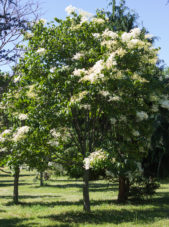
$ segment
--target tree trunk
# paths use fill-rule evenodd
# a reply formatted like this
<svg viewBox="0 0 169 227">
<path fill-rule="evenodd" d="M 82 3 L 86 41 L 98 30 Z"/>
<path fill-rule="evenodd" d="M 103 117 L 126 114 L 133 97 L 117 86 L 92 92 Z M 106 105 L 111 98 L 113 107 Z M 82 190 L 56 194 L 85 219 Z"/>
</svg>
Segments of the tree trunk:
<svg viewBox="0 0 169 227">
<path fill-rule="evenodd" d="M 19 176 L 20 170 L 18 165 L 16 168 L 15 166 L 14 180 L 14 187 L 13 196 L 13 200 L 14 204 L 18 204 L 18 188 L 19 180 Z"/>
<path fill-rule="evenodd" d="M 83 208 L 85 212 L 90 212 L 90 206 L 89 191 L 89 170 L 84 169 L 83 178 Z"/>
<path fill-rule="evenodd" d="M 163 155 L 161 155 L 158 163 L 157 172 L 157 178 L 159 178 L 160 172 L 160 170 L 162 159 L 164 155 L 164 153 L 161 154 Z"/>
<path fill-rule="evenodd" d="M 125 203 L 127 201 L 129 192 L 129 182 L 128 178 L 120 176 L 119 179 L 119 186 L 118 201 L 120 203 Z"/>
<path fill-rule="evenodd" d="M 43 186 L 44 185 L 43 178 L 43 171 L 41 171 L 40 174 L 40 186 Z"/>
<path fill-rule="evenodd" d="M 114 0 L 112 2 L 112 11 L 113 21 L 115 18 L 115 11 L 116 7 L 115 9 L 116 5 L 116 1 Z"/>
</svg>

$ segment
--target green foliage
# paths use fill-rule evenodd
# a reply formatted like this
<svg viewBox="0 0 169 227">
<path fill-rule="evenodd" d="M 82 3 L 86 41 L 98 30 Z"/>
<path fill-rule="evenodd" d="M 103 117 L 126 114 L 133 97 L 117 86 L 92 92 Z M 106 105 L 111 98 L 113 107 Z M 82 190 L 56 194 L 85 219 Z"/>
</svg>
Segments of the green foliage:
<svg viewBox="0 0 169 227">
<path fill-rule="evenodd" d="M 130 184 L 129 197 L 133 199 L 141 200 L 146 198 L 151 197 L 154 195 L 155 195 L 156 191 L 160 186 L 159 181 L 158 183 L 157 179 L 149 177 L 150 178 L 144 178 L 143 176 L 135 178 Z"/>
</svg>

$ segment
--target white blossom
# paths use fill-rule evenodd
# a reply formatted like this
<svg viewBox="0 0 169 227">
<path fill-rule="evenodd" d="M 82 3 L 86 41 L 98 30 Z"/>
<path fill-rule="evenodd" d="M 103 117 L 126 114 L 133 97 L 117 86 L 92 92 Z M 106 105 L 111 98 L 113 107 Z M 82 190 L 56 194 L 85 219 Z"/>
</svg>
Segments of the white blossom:
<svg viewBox="0 0 169 227">
<path fill-rule="evenodd" d="M 51 140 L 47 143 L 50 145 L 54 147 L 57 147 L 59 144 L 59 142 L 54 140 Z"/>
<path fill-rule="evenodd" d="M 46 24 L 47 20 L 46 22 L 46 19 L 42 18 L 38 21 L 42 23 L 42 24 Z"/>
<path fill-rule="evenodd" d="M 119 117 L 119 121 L 122 122 L 127 122 L 127 120 L 126 116 L 122 115 Z"/>
<path fill-rule="evenodd" d="M 21 77 L 19 76 L 17 77 L 15 77 L 13 81 L 15 82 L 13 83 L 16 83 L 20 81 Z"/>
<path fill-rule="evenodd" d="M 158 112 L 159 110 L 159 109 L 158 105 L 153 105 L 151 110 L 153 111 L 151 112 Z"/>
<path fill-rule="evenodd" d="M 135 28 L 131 30 L 130 33 L 132 34 L 133 38 L 138 37 L 140 35 L 141 31 L 139 28 Z"/>
<path fill-rule="evenodd" d="M 94 33 L 92 34 L 95 38 L 99 38 L 100 36 L 100 34 L 98 33 Z"/>
<path fill-rule="evenodd" d="M 104 70 L 104 61 L 102 60 L 98 60 L 100 61 L 97 61 L 93 67 L 89 69 L 85 76 L 82 78 L 81 79 L 79 82 L 84 81 L 90 81 L 92 83 L 99 79 L 103 78 L 104 76 L 101 72 L 103 68 Z"/>
<path fill-rule="evenodd" d="M 35 52 L 39 54 L 44 54 L 46 52 L 45 48 L 40 48 Z"/>
<path fill-rule="evenodd" d="M 7 136 L 5 135 L 10 135 L 12 131 L 11 129 L 7 129 L 5 130 L 0 134 L 0 138 Z"/>
<path fill-rule="evenodd" d="M 78 77 L 87 72 L 85 70 L 84 68 L 82 69 L 76 69 L 73 71 L 73 75 L 75 76 L 79 76 Z"/>
<path fill-rule="evenodd" d="M 115 53 L 111 53 L 106 62 L 106 67 L 109 69 L 113 68 L 112 67 L 117 65 L 117 63 L 115 59 Z"/>
<path fill-rule="evenodd" d="M 169 110 L 169 100 L 165 99 L 164 100 L 160 100 L 160 104 L 162 108 Z"/>
<path fill-rule="evenodd" d="M 109 101 L 120 101 L 122 99 L 118 96 L 114 95 L 114 96 L 109 97 Z"/>
<path fill-rule="evenodd" d="M 110 121 L 113 125 L 118 121 L 114 118 L 111 118 Z"/>
<path fill-rule="evenodd" d="M 26 94 L 29 98 L 33 98 L 36 97 L 36 93 L 34 91 L 36 90 L 34 89 L 35 87 L 34 83 L 33 85 L 28 86 L 29 89 Z"/>
<path fill-rule="evenodd" d="M 11 139 L 15 142 L 17 142 L 25 137 L 25 134 L 29 132 L 30 127 L 26 126 L 23 126 L 17 129 L 17 130 L 13 135 L 13 139 Z"/>
<path fill-rule="evenodd" d="M 83 54 L 85 53 L 76 53 L 73 57 L 72 59 L 74 60 L 78 60 L 85 55 Z"/>
<path fill-rule="evenodd" d="M 152 39 L 153 37 L 153 35 L 151 34 L 146 34 L 145 37 L 147 39 Z"/>
<path fill-rule="evenodd" d="M 102 96 L 106 97 L 110 95 L 111 94 L 107 91 L 101 91 L 99 92 Z"/>
<path fill-rule="evenodd" d="M 137 137 L 140 135 L 139 131 L 133 130 L 132 134 Z"/>
<path fill-rule="evenodd" d="M 50 69 L 50 72 L 53 73 L 55 72 L 56 68 L 57 67 L 54 67 Z"/>
<path fill-rule="evenodd" d="M 90 13 L 81 9 L 78 9 L 79 13 L 79 15 L 80 15 L 85 18 L 88 19 L 92 17 L 93 15 Z"/>
<path fill-rule="evenodd" d="M 131 39 L 132 35 L 131 33 L 124 32 L 121 37 L 121 38 L 123 42 L 127 42 Z"/>
<path fill-rule="evenodd" d="M 127 44 L 129 48 L 133 48 L 137 45 L 139 44 L 140 40 L 138 39 L 133 39 L 131 40 L 127 43 Z"/>
<path fill-rule="evenodd" d="M 25 114 L 20 114 L 18 117 L 19 120 L 24 120 L 28 119 L 28 116 Z"/>
<path fill-rule="evenodd" d="M 120 48 L 116 50 L 115 53 L 116 54 L 121 57 L 122 57 L 126 54 L 126 50 L 122 49 L 124 48 Z"/>
<path fill-rule="evenodd" d="M 138 112 L 136 114 L 138 121 L 147 120 L 148 118 L 148 114 L 146 112 L 142 111 Z"/>
<path fill-rule="evenodd" d="M 82 91 L 84 92 L 81 92 L 71 97 L 70 102 L 71 103 L 76 103 L 81 101 L 88 93 L 87 91 Z"/>
<path fill-rule="evenodd" d="M 107 157 L 105 153 L 101 148 L 100 150 L 98 150 L 94 152 L 91 153 L 88 157 L 84 159 L 84 168 L 87 170 L 93 167 L 95 163 L 99 162 L 97 161 L 102 161 L 106 159 Z"/>
<path fill-rule="evenodd" d="M 92 21 L 93 23 L 100 24 L 104 24 L 105 22 L 105 20 L 101 18 L 93 18 Z"/>
<path fill-rule="evenodd" d="M 60 132 L 56 132 L 56 129 L 51 129 L 53 130 L 50 130 L 51 135 L 56 139 L 59 139 L 57 138 L 61 137 L 61 133 Z"/>
<path fill-rule="evenodd" d="M 65 10 L 67 13 L 69 15 L 73 13 L 77 10 L 77 8 L 72 6 L 73 5 L 70 5 L 66 7 Z"/>
<path fill-rule="evenodd" d="M 33 37 L 33 33 L 26 32 L 25 35 L 26 38 L 28 39 Z"/>
<path fill-rule="evenodd" d="M 109 37 L 113 39 L 116 39 L 118 36 L 116 33 L 110 30 L 106 29 L 103 33 L 102 35 L 104 38 Z"/>
</svg>

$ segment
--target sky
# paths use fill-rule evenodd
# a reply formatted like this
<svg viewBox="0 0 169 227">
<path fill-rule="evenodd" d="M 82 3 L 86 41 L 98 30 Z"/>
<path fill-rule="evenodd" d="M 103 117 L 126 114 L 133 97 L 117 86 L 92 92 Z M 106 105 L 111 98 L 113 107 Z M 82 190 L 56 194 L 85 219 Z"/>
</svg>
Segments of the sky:
<svg viewBox="0 0 169 227">
<path fill-rule="evenodd" d="M 138 13 L 139 17 L 138 21 L 141 27 L 142 23 L 149 32 L 154 36 L 158 38 L 155 43 L 155 46 L 161 48 L 159 55 L 160 59 L 164 60 L 166 66 L 169 66 L 169 4 L 167 4 L 167 0 L 126 0 L 126 5 L 131 9 Z M 80 8 L 95 15 L 96 9 L 107 9 L 108 4 L 109 0 L 39 0 L 41 6 L 42 16 L 44 18 L 48 21 L 52 21 L 55 16 L 63 20 L 66 16 L 65 8 L 69 5 L 76 6 L 74 7 Z M 115 0 L 118 2 L 120 0 Z"/>
</svg>

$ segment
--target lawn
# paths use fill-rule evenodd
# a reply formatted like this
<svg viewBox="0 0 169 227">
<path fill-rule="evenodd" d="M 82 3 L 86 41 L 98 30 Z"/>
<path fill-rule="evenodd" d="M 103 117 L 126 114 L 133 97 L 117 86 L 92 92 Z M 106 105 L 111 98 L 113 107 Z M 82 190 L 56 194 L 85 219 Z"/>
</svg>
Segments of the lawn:
<svg viewBox="0 0 169 227">
<path fill-rule="evenodd" d="M 129 202 L 125 205 L 119 205 L 116 203 L 118 184 L 111 184 L 103 180 L 90 182 L 90 192 L 91 206 L 92 210 L 91 214 L 86 214 L 83 212 L 82 195 L 82 181 L 80 180 L 69 179 L 65 177 L 52 178 L 51 180 L 47 181 L 45 186 L 39 188 L 39 181 L 34 182 L 35 176 L 34 172 L 22 171 L 21 173 L 19 190 L 20 194 L 20 204 L 16 206 L 12 202 L 13 179 L 10 175 L 0 171 L 0 227 L 17 226 L 28 227 L 37 226 L 45 226 L 50 227 L 54 226 L 63 227 L 70 226 L 74 227 L 83 226 L 89 227 L 90 226 L 121 226 L 129 227 L 134 226 L 169 227 L 169 181 L 161 182 L 161 186 L 154 197 L 141 203 L 137 202 Z"/>
</svg>

